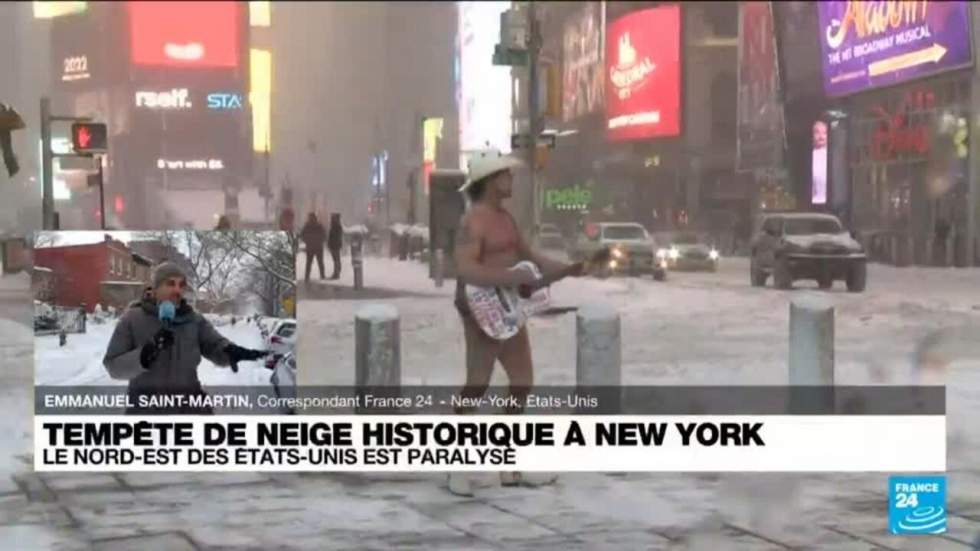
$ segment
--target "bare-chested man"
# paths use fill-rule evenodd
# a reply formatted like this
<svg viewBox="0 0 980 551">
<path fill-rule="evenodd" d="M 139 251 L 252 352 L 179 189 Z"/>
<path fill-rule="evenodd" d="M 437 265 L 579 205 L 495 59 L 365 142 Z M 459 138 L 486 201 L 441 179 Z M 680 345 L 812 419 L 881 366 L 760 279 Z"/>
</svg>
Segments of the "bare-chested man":
<svg viewBox="0 0 980 551">
<path fill-rule="evenodd" d="M 511 169 L 521 165 L 515 158 L 487 152 L 470 160 L 469 180 L 459 190 L 467 195 L 469 206 L 461 221 L 455 249 L 457 272 L 456 306 L 461 315 L 466 345 L 466 383 L 460 394 L 467 398 L 482 397 L 488 386 L 495 362 L 499 360 L 509 378 L 510 394 L 523 404 L 533 382 L 532 358 L 527 326 L 505 341 L 496 340 L 486 335 L 473 318 L 466 303 L 463 285 L 514 287 L 536 281 L 530 273 L 508 269 L 523 259 L 533 261 L 545 275 L 568 269 L 570 265 L 550 259 L 531 249 L 518 229 L 512 215 L 502 206 L 502 201 L 511 197 L 513 180 Z M 554 476 L 537 477 L 512 473 L 500 473 L 504 485 L 536 485 L 554 481 Z M 454 473 L 449 476 L 450 492 L 472 496 L 472 479 L 464 473 Z M 457 413 L 471 413 L 472 408 L 457 408 Z M 511 413 L 520 413 L 522 408 L 518 408 Z"/>
</svg>

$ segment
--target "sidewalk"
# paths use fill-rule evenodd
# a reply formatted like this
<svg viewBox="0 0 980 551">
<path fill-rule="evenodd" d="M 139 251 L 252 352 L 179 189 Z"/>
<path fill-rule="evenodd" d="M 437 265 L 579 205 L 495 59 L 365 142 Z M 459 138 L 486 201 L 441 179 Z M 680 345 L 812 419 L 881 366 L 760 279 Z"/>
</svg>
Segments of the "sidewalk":
<svg viewBox="0 0 980 551">
<path fill-rule="evenodd" d="M 887 536 L 886 475 L 789 476 L 785 475 L 564 474 L 555 486 L 535 489 L 486 488 L 469 500 L 445 492 L 442 476 L 427 475 L 189 474 L 33 474 L 24 469 L 4 480 L 0 490 L 0 541 L 17 541 L 19 549 L 247 549 L 266 548 L 305 549 L 773 549 L 967 549 L 980 532 L 980 501 L 950 503 L 949 533 L 941 537 L 915 538 Z M 951 475 L 951 487 L 980 489 L 980 475 Z"/>
</svg>

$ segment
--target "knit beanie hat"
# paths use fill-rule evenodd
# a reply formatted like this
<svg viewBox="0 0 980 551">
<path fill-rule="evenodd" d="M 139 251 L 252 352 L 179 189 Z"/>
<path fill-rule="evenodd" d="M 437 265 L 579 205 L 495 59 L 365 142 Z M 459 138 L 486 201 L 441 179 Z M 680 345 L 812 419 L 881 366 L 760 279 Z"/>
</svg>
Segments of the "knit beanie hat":
<svg viewBox="0 0 980 551">
<path fill-rule="evenodd" d="M 159 288 L 167 279 L 177 277 L 182 278 L 186 280 L 186 276 L 182 269 L 177 264 L 168 261 L 160 264 L 155 268 L 152 274 L 152 288 L 155 289 Z"/>
</svg>

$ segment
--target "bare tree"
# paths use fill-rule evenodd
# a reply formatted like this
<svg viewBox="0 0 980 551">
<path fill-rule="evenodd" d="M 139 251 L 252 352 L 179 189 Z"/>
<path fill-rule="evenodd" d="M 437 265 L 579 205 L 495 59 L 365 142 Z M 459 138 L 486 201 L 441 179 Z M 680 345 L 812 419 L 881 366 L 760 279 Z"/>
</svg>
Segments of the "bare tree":
<svg viewBox="0 0 980 551">
<path fill-rule="evenodd" d="M 239 253 L 247 274 L 246 287 L 248 292 L 258 297 L 262 302 L 267 314 L 276 315 L 280 312 L 282 303 L 285 298 L 295 296 L 295 258 L 290 236 L 285 232 L 229 231 L 217 234 Z"/>
<path fill-rule="evenodd" d="M 189 279 L 199 297 L 215 305 L 229 302 L 242 293 L 254 295 L 261 300 L 267 313 L 271 315 L 278 313 L 283 299 L 295 293 L 295 258 L 290 237 L 286 232 L 262 232 L 239 230 L 221 231 L 173 230 L 171 231 L 137 232 L 137 239 L 158 241 L 165 249 L 176 252 L 186 264 Z M 177 260 L 172 257 L 160 260 Z"/>
</svg>

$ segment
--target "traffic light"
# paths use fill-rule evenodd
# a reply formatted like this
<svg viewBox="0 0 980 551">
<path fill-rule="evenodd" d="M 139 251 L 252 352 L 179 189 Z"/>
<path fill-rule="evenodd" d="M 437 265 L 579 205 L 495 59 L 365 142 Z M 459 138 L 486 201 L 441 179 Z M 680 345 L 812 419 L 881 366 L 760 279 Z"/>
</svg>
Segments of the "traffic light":
<svg viewBox="0 0 980 551">
<path fill-rule="evenodd" d="M 105 123 L 93 123 L 85 122 L 83 123 L 73 123 L 71 129 L 72 141 L 74 152 L 78 154 L 104 153 L 108 150 L 107 143 L 107 128 Z"/>
</svg>

